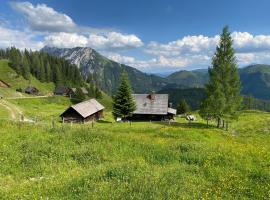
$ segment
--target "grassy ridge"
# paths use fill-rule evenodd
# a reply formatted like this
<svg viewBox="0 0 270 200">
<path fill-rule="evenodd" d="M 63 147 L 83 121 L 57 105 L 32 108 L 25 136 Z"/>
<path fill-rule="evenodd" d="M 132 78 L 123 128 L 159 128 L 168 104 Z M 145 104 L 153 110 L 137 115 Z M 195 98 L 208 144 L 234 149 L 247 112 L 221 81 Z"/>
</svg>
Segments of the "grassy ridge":
<svg viewBox="0 0 270 200">
<path fill-rule="evenodd" d="M 213 128 L 206 129 L 204 125 L 197 123 L 189 125 L 180 119 L 178 124 L 173 125 L 146 122 L 134 123 L 130 127 L 128 123 L 96 123 L 94 129 L 89 125 L 68 125 L 52 128 L 49 124 L 45 126 L 21 124 L 0 121 L 0 196 L 5 199 L 14 199 L 18 198 L 31 199 L 46 197 L 56 199 L 132 199 L 178 199 L 182 198 L 195 199 L 202 198 L 239 199 L 270 199 L 270 113 L 252 112 L 243 112 L 239 121 L 234 123 L 231 128 L 231 132 L 227 132 Z"/>
</svg>

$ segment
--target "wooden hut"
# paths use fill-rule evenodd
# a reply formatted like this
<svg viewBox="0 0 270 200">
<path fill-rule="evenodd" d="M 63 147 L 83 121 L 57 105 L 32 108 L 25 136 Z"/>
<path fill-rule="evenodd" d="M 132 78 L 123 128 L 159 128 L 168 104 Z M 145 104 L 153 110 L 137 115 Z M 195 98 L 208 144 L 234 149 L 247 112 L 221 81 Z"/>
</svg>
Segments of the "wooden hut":
<svg viewBox="0 0 270 200">
<path fill-rule="evenodd" d="M 2 80 L 0 80 L 0 87 L 6 88 L 10 88 L 11 86 L 9 84 Z"/>
<path fill-rule="evenodd" d="M 151 94 L 133 94 L 133 97 L 135 101 L 136 105 L 136 109 L 133 113 L 132 117 L 130 118 L 133 120 L 146 120 L 159 121 L 169 119 L 173 119 L 176 114 L 176 110 L 170 107 L 169 106 L 168 98 L 168 94 L 156 94 L 153 92 L 149 93 Z"/>
<path fill-rule="evenodd" d="M 61 116 L 63 122 L 81 122 L 96 121 L 103 117 L 103 114 L 104 106 L 99 103 L 96 99 L 91 99 L 86 101 L 73 105 L 60 115 L 60 118 Z"/>
<path fill-rule="evenodd" d="M 56 87 L 54 91 L 54 95 L 56 95 L 69 96 L 74 95 L 75 92 L 71 89 L 73 88 L 61 86 L 60 87 Z"/>
<path fill-rule="evenodd" d="M 32 86 L 28 86 L 25 90 L 25 93 L 33 95 L 38 95 L 39 91 L 36 87 Z"/>
</svg>

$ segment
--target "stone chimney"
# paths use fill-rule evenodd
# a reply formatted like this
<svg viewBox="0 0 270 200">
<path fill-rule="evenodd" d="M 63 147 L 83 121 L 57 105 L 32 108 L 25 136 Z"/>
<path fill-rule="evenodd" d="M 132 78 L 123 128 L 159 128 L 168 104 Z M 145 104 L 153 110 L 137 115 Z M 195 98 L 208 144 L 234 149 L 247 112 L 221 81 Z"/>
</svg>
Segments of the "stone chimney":
<svg viewBox="0 0 270 200">
<path fill-rule="evenodd" d="M 152 91 L 148 96 L 149 99 L 153 101 L 154 99 L 155 101 L 155 91 Z"/>
</svg>

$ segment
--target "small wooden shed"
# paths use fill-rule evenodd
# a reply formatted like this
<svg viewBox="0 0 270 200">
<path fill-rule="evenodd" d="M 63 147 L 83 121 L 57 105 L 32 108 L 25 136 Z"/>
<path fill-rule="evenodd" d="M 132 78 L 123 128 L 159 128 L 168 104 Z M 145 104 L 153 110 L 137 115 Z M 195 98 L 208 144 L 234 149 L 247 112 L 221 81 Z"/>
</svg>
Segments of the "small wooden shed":
<svg viewBox="0 0 270 200">
<path fill-rule="evenodd" d="M 0 80 L 0 87 L 9 88 L 11 87 L 9 84 L 2 80 Z"/>
<path fill-rule="evenodd" d="M 72 88 L 63 86 L 59 86 L 61 87 L 56 87 L 54 91 L 54 95 L 56 95 L 69 96 L 74 94 L 74 90 L 73 92 Z"/>
<path fill-rule="evenodd" d="M 25 93 L 34 95 L 38 95 L 39 91 L 36 87 L 32 86 L 27 86 L 29 87 L 25 88 Z"/>
<path fill-rule="evenodd" d="M 102 118 L 103 116 L 103 111 L 105 107 L 99 103 L 96 99 L 92 99 L 73 105 L 60 115 L 60 118 L 61 116 L 63 122 L 81 122 L 96 121 Z"/>
</svg>

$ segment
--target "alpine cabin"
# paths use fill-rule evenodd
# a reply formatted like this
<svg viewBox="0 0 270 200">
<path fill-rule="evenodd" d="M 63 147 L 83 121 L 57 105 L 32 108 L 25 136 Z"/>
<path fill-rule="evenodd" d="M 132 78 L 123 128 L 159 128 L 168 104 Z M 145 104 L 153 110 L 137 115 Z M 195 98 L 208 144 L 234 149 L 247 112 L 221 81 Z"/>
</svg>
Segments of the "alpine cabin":
<svg viewBox="0 0 270 200">
<path fill-rule="evenodd" d="M 81 122 L 96 121 L 102 118 L 103 116 L 103 114 L 104 106 L 99 103 L 96 99 L 92 99 L 73 105 L 60 115 L 60 118 L 61 116 L 63 122 Z"/>
<path fill-rule="evenodd" d="M 135 101 L 136 105 L 136 109 L 133 113 L 132 117 L 130 118 L 133 120 L 147 120 L 158 121 L 174 119 L 174 117 L 176 114 L 176 110 L 170 107 L 169 106 L 168 98 L 168 94 L 156 94 L 153 92 L 149 93 L 151 94 L 133 94 L 133 97 Z"/>
<path fill-rule="evenodd" d="M 73 95 L 74 93 L 72 89 L 73 88 L 61 86 L 60 87 L 56 87 L 54 91 L 54 95 L 69 96 Z"/>
<path fill-rule="evenodd" d="M 29 87 L 25 88 L 25 93 L 33 95 L 38 95 L 39 93 L 39 91 L 36 87 L 32 86 L 27 86 Z"/>
</svg>

